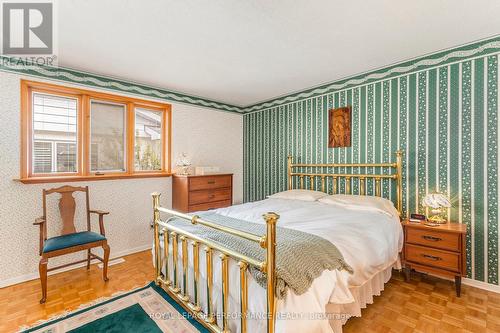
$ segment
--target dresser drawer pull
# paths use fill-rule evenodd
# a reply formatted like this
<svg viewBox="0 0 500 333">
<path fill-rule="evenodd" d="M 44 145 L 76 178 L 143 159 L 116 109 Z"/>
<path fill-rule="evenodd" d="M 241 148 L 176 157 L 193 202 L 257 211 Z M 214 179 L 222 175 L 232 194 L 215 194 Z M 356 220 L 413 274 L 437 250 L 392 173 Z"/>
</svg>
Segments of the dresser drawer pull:
<svg viewBox="0 0 500 333">
<path fill-rule="evenodd" d="M 422 258 L 423 257 L 427 259 L 433 260 L 434 261 L 438 261 L 443 259 L 440 257 L 424 254 L 422 254 Z"/>
<path fill-rule="evenodd" d="M 215 181 L 208 181 L 207 184 L 215 184 Z"/>
<path fill-rule="evenodd" d="M 441 241 L 442 239 L 438 237 L 423 235 L 422 238 L 429 241 L 435 241 L 433 242 Z"/>
</svg>

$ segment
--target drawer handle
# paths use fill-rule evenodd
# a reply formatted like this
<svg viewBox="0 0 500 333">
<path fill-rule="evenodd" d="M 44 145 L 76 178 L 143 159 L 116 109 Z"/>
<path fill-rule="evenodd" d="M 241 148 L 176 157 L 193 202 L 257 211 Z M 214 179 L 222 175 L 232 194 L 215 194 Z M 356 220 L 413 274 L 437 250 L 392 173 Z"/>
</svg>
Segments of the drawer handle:
<svg viewBox="0 0 500 333">
<path fill-rule="evenodd" d="M 435 241 L 433 242 L 441 241 L 442 239 L 438 237 L 424 235 L 424 236 L 421 237 L 424 239 L 430 241 Z"/>
<path fill-rule="evenodd" d="M 422 258 L 423 256 L 424 258 L 429 259 L 435 261 L 439 261 L 443 259 L 440 257 L 424 254 L 422 254 Z"/>
<path fill-rule="evenodd" d="M 215 184 L 215 181 L 208 181 L 207 184 Z"/>
</svg>

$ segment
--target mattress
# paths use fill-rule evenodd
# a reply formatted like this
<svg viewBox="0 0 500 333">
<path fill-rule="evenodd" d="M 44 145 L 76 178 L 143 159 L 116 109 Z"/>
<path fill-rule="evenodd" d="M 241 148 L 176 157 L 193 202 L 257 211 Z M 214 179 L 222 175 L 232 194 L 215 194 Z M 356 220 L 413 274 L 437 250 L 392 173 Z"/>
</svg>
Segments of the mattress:
<svg viewBox="0 0 500 333">
<path fill-rule="evenodd" d="M 331 325 L 332 316 L 326 313 L 327 306 L 331 309 L 350 309 L 348 313 L 343 313 L 335 319 L 345 322 L 347 317 L 359 314 L 359 304 L 366 303 L 365 299 L 359 299 L 359 293 L 352 293 L 371 285 L 374 278 L 379 282 L 383 273 L 385 283 L 388 279 L 387 275 L 393 265 L 398 262 L 398 255 L 402 248 L 403 234 L 399 219 L 395 213 L 391 216 L 380 212 L 328 204 L 315 201 L 311 202 L 307 201 L 269 198 L 265 200 L 218 209 L 214 212 L 219 214 L 257 223 L 265 223 L 262 214 L 272 211 L 280 215 L 278 226 L 307 232 L 329 240 L 340 250 L 346 261 L 354 270 L 353 274 L 343 271 L 325 271 L 315 279 L 307 292 L 298 296 L 290 290 L 285 298 L 277 303 L 276 331 L 289 333 L 300 332 L 328 332 L 339 331 L 338 325 Z M 266 290 L 256 283 L 248 273 L 249 313 L 247 323 L 249 332 L 265 332 Z M 231 332 L 240 332 L 239 305 L 240 294 L 239 281 L 239 270 L 235 261 L 230 261 L 229 267 L 230 281 L 229 322 Z M 220 262 L 218 256 L 214 256 L 214 281 L 212 299 L 215 311 L 221 324 L 222 303 Z M 205 286 L 205 258 L 200 252 L 200 286 Z M 199 289 L 202 308 L 206 309 L 206 288 Z M 192 267 L 188 269 L 188 288 L 193 296 Z M 180 269 L 178 269 L 178 280 L 182 286 Z M 169 271 L 170 279 L 174 278 L 173 273 Z M 178 268 L 182 267 L 179 259 Z M 380 292 L 379 287 L 374 293 Z"/>
</svg>

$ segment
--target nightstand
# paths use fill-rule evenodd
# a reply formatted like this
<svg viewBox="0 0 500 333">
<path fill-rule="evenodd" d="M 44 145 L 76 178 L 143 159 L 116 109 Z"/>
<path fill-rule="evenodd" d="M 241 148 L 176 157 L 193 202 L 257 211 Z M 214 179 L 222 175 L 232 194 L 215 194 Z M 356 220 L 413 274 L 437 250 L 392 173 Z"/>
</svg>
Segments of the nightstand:
<svg viewBox="0 0 500 333">
<path fill-rule="evenodd" d="M 406 280 L 410 279 L 411 268 L 417 271 L 448 278 L 454 277 L 455 281 L 456 294 L 460 298 L 461 288 L 461 277 L 466 275 L 466 248 L 465 244 L 466 240 L 466 225 L 457 223 L 446 223 L 435 227 L 427 226 L 423 223 L 411 223 L 403 220 L 402 224 L 404 231 L 403 264 Z"/>
</svg>

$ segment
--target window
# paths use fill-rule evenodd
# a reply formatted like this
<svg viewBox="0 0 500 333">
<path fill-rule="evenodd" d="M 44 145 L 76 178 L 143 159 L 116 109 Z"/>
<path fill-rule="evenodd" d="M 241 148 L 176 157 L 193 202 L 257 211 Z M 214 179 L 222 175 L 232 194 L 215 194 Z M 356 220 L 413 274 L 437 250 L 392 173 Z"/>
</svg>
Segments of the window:
<svg viewBox="0 0 500 333">
<path fill-rule="evenodd" d="M 107 179 L 133 177 L 170 176 L 170 130 L 171 110 L 170 105 L 78 89 L 22 80 L 21 84 L 22 106 L 22 148 L 21 181 L 26 183 L 77 180 Z"/>
<path fill-rule="evenodd" d="M 91 126 L 90 133 L 91 151 L 90 149 L 91 159 L 91 172 L 101 172 L 110 171 L 123 172 L 126 170 L 125 165 L 125 124 L 126 106 L 121 104 L 114 104 L 98 101 L 91 101 L 90 114 L 90 122 Z"/>
<path fill-rule="evenodd" d="M 136 170 L 161 170 L 162 150 L 162 116 L 161 112 L 140 108 L 136 108 L 135 113 L 135 144 L 134 148 L 135 152 L 134 165 Z"/>
<path fill-rule="evenodd" d="M 32 123 L 33 133 L 32 137 L 33 143 L 33 155 L 32 172 L 35 174 L 72 172 L 73 173 L 77 172 L 77 154 L 76 150 L 77 130 L 77 99 L 69 97 L 45 94 L 34 92 L 32 95 L 32 108 L 33 112 Z M 73 151 L 70 153 L 64 150 L 64 146 L 72 145 Z M 57 148 L 54 144 L 59 141 Z"/>
</svg>

